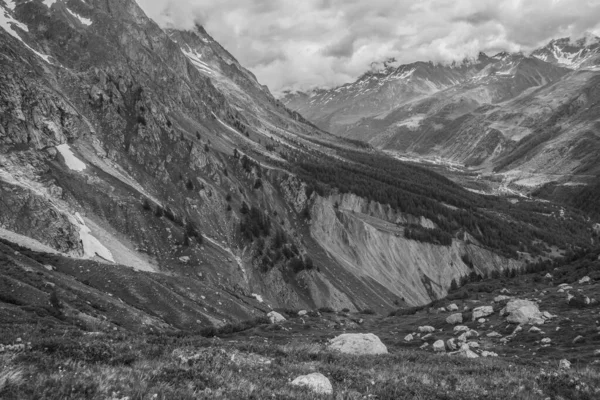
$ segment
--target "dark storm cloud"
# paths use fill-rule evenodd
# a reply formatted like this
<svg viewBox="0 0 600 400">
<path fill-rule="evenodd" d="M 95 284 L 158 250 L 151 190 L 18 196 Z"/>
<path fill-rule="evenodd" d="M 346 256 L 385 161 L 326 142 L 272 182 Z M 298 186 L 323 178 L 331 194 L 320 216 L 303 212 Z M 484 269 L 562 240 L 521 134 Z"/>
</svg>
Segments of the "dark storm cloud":
<svg viewBox="0 0 600 400">
<path fill-rule="evenodd" d="M 340 0 L 137 0 L 151 17 L 163 26 L 189 30 L 198 22 L 226 48 L 275 92 L 287 89 L 304 89 L 316 86 L 334 86 L 353 80 L 367 69 L 372 63 L 393 57 L 403 63 L 425 60 L 449 62 L 475 56 L 480 51 L 529 51 L 557 37 L 580 36 L 587 31 L 597 33 L 600 21 L 600 0 Z"/>
</svg>

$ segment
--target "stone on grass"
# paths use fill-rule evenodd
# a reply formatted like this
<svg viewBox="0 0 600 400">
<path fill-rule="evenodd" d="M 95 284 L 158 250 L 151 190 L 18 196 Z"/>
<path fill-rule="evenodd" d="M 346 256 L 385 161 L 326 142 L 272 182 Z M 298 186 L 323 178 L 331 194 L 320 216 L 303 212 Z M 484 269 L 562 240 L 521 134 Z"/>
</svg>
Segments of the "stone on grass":
<svg viewBox="0 0 600 400">
<path fill-rule="evenodd" d="M 301 310 L 299 311 L 298 312 L 298 316 L 303 316 L 307 315 L 307 311 L 305 310 Z"/>
<path fill-rule="evenodd" d="M 476 349 L 480 348 L 480 347 L 479 343 L 475 342 L 468 342 L 467 345 L 472 349 Z"/>
<path fill-rule="evenodd" d="M 485 358 L 488 357 L 498 357 L 498 354 L 494 352 L 484 351 L 481 354 L 481 356 Z"/>
<path fill-rule="evenodd" d="M 481 318 L 476 321 L 480 324 L 484 324 L 486 321 L 486 319 L 485 318 Z"/>
<path fill-rule="evenodd" d="M 267 316 L 272 324 L 275 324 L 281 322 L 286 321 L 286 318 L 282 316 L 282 315 L 275 311 L 272 311 L 268 313 Z"/>
<path fill-rule="evenodd" d="M 528 300 L 515 299 L 508 302 L 505 308 L 501 311 L 501 315 L 508 315 L 506 320 L 510 323 L 525 324 L 529 323 L 536 324 L 543 324 L 542 314 L 539 309 L 536 303 Z"/>
<path fill-rule="evenodd" d="M 494 302 L 497 303 L 504 301 L 512 299 L 511 298 L 511 297 L 504 295 L 499 295 L 494 298 Z"/>
<path fill-rule="evenodd" d="M 543 277 L 546 279 L 551 279 L 554 277 L 549 273 L 548 273 Z"/>
<path fill-rule="evenodd" d="M 582 278 L 577 282 L 580 284 L 590 283 L 591 279 L 589 276 L 586 276 Z"/>
<path fill-rule="evenodd" d="M 489 333 L 485 336 L 492 338 L 500 338 L 503 336 L 500 333 L 493 331 Z"/>
<path fill-rule="evenodd" d="M 457 305 L 455 304 L 451 304 L 446 307 L 447 311 L 451 312 L 456 311 L 460 310 L 459 309 Z"/>
<path fill-rule="evenodd" d="M 453 330 L 455 334 L 462 332 L 470 331 L 468 327 L 463 325 L 458 325 L 460 326 L 455 326 Z"/>
<path fill-rule="evenodd" d="M 308 387 L 309 388 L 316 393 L 328 395 L 333 393 L 333 389 L 331 384 L 328 378 L 320 373 L 314 373 L 306 375 L 300 376 L 295 379 L 291 382 L 291 385 Z"/>
<path fill-rule="evenodd" d="M 409 334 L 405 336 L 404 339 L 406 342 L 410 342 L 414 340 L 414 336 L 411 334 Z"/>
<path fill-rule="evenodd" d="M 462 313 L 454 313 L 456 314 L 452 314 L 446 318 L 446 323 L 455 325 L 456 324 L 462 323 L 463 321 Z"/>
<path fill-rule="evenodd" d="M 434 328 L 431 326 L 420 326 L 419 328 L 418 326 L 418 331 L 422 333 L 431 333 L 435 332 L 435 328 Z"/>
<path fill-rule="evenodd" d="M 419 349 L 424 349 L 428 347 L 429 345 L 429 343 L 425 343 L 419 347 L 421 348 Z"/>
<path fill-rule="evenodd" d="M 486 317 L 493 314 L 494 312 L 493 307 L 491 306 L 480 306 L 482 307 L 478 307 L 473 310 L 472 318 L 474 318 L 471 320 L 475 321 L 480 318 L 485 317 Z"/>
<path fill-rule="evenodd" d="M 584 340 L 586 339 L 582 336 L 580 335 L 576 337 L 573 341 L 573 343 L 578 343 L 586 341 Z"/>
<path fill-rule="evenodd" d="M 469 346 L 465 344 L 461 345 L 461 349 L 456 352 L 450 354 L 467 358 L 478 358 L 479 356 L 471 350 Z"/>
<path fill-rule="evenodd" d="M 571 368 L 571 362 L 566 359 L 561 359 L 559 363 L 559 369 L 562 370 L 567 370 Z"/>
<path fill-rule="evenodd" d="M 600 356 L 600 349 L 596 349 L 598 350 L 595 350 L 593 354 L 595 355 L 593 356 Z"/>
<path fill-rule="evenodd" d="M 541 341 L 542 344 L 549 344 L 553 341 L 549 338 L 543 338 Z"/>
<path fill-rule="evenodd" d="M 538 333 L 542 332 L 540 328 L 534 326 L 529 329 L 529 333 Z"/>
<path fill-rule="evenodd" d="M 330 340 L 328 347 L 329 350 L 336 350 L 342 353 L 359 355 L 380 354 L 387 354 L 388 352 L 387 348 L 376 335 L 371 333 L 365 334 L 360 334 L 344 334 L 340 335 L 335 338 Z"/>
<path fill-rule="evenodd" d="M 450 351 L 454 351 L 458 349 L 458 347 L 454 338 L 453 338 L 446 340 L 446 346 Z"/>
<path fill-rule="evenodd" d="M 433 350 L 436 352 L 445 352 L 445 344 L 443 340 L 437 340 L 433 345 Z"/>
</svg>

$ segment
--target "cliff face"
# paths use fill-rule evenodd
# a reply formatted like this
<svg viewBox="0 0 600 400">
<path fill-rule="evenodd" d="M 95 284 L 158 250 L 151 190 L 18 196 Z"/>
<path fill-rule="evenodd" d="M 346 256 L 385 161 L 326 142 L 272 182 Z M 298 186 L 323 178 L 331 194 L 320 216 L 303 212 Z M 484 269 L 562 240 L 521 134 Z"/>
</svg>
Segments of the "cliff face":
<svg viewBox="0 0 600 400">
<path fill-rule="evenodd" d="M 424 304 L 436 298 L 444 297 L 453 279 L 459 280 L 461 276 L 470 274 L 473 270 L 463 262 L 463 256 L 468 255 L 474 261 L 475 271 L 481 275 L 510 268 L 520 268 L 521 264 L 514 260 L 508 260 L 478 246 L 454 238 L 452 246 L 442 246 L 409 240 L 404 237 L 404 224 L 409 223 L 419 223 L 427 227 L 431 226 L 431 221 L 417 219 L 410 216 L 397 215 L 386 207 L 379 204 L 370 203 L 353 195 L 345 195 L 328 198 L 318 198 L 313 205 L 312 211 L 314 218 L 311 227 L 311 233 L 333 258 L 359 279 L 372 279 L 411 305 Z"/>
</svg>

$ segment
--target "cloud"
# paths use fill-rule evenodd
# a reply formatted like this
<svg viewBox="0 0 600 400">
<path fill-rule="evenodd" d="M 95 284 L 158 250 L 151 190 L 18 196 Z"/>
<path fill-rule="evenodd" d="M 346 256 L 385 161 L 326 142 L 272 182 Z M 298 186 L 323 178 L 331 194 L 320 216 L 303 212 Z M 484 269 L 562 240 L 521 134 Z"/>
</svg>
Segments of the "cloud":
<svg viewBox="0 0 600 400">
<path fill-rule="evenodd" d="M 276 94 L 286 89 L 303 90 L 315 87 L 331 87 L 353 80 L 370 68 L 370 64 L 394 57 L 400 63 L 419 61 L 450 62 L 476 56 L 481 51 L 492 53 L 503 51 L 530 51 L 545 44 L 553 38 L 582 36 L 586 31 L 600 33 L 600 0 L 423 0 L 416 2 L 411 0 L 265 0 L 137 0 L 147 14 L 162 26 L 183 29 L 192 29 L 195 24 L 203 25 L 207 31 Z"/>
</svg>

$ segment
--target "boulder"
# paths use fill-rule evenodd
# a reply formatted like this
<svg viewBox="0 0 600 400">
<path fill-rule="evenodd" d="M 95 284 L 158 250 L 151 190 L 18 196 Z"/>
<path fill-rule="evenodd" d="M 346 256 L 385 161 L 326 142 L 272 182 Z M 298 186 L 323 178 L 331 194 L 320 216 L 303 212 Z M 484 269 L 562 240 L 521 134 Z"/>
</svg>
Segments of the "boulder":
<svg viewBox="0 0 600 400">
<path fill-rule="evenodd" d="M 445 352 L 445 344 L 443 340 L 437 340 L 433 345 L 433 350 L 436 352 Z"/>
<path fill-rule="evenodd" d="M 505 308 L 501 311 L 501 315 L 507 315 L 507 321 L 511 323 L 524 324 L 528 323 L 537 324 L 543 324 L 542 314 L 539 309 L 536 303 L 528 300 L 515 299 L 508 302 Z"/>
<path fill-rule="evenodd" d="M 359 355 L 380 354 L 387 354 L 388 352 L 387 348 L 376 335 L 371 333 L 365 334 L 342 334 L 329 341 L 328 349 L 342 352 L 342 353 Z"/>
<path fill-rule="evenodd" d="M 463 321 L 462 313 L 454 313 L 456 314 L 452 314 L 446 318 L 446 323 L 455 325 L 456 324 L 462 323 Z"/>
<path fill-rule="evenodd" d="M 476 321 L 480 324 L 484 324 L 486 321 L 486 319 L 485 318 L 481 318 Z"/>
<path fill-rule="evenodd" d="M 468 342 L 467 345 L 468 345 L 470 349 L 479 349 L 480 347 L 479 343 L 475 342 Z"/>
<path fill-rule="evenodd" d="M 459 307 L 455 304 L 451 304 L 446 307 L 447 311 L 451 312 L 458 311 L 459 309 Z"/>
<path fill-rule="evenodd" d="M 475 321 L 480 318 L 485 317 L 486 317 L 493 314 L 494 312 L 493 307 L 491 306 L 482 306 L 474 309 L 472 315 L 472 320 Z"/>
<path fill-rule="evenodd" d="M 305 310 L 301 310 L 299 311 L 298 312 L 298 316 L 303 316 L 307 315 L 308 312 Z"/>
<path fill-rule="evenodd" d="M 494 331 L 489 333 L 486 336 L 490 338 L 500 338 L 503 336 L 499 333 Z"/>
<path fill-rule="evenodd" d="M 446 346 L 450 351 L 454 351 L 458 349 L 458 345 L 456 344 L 456 340 L 453 338 L 446 340 Z"/>
<path fill-rule="evenodd" d="M 567 370 L 571 368 L 571 362 L 566 359 L 561 359 L 559 363 L 559 369 L 562 370 Z"/>
<path fill-rule="evenodd" d="M 503 295 L 499 295 L 494 298 L 494 302 L 497 303 L 504 301 L 510 300 L 512 298 L 509 296 Z"/>
<path fill-rule="evenodd" d="M 553 341 L 549 338 L 545 338 L 541 340 L 541 343 L 544 344 L 549 344 Z"/>
<path fill-rule="evenodd" d="M 268 313 L 267 316 L 272 324 L 275 324 L 281 322 L 286 321 L 286 318 L 282 316 L 282 315 L 275 311 L 272 311 Z"/>
<path fill-rule="evenodd" d="M 414 340 L 414 336 L 411 334 L 409 334 L 405 336 L 404 339 L 406 342 L 410 342 Z"/>
<path fill-rule="evenodd" d="M 591 282 L 591 278 L 588 276 L 586 276 L 582 278 L 577 282 L 580 284 L 590 283 Z"/>
<path fill-rule="evenodd" d="M 431 333 L 435 332 L 435 328 L 434 328 L 431 326 L 421 326 L 417 328 L 420 333 Z"/>
<path fill-rule="evenodd" d="M 534 326 L 529 329 L 529 333 L 540 333 L 542 332 L 540 328 Z"/>
<path fill-rule="evenodd" d="M 587 306 L 591 304 L 591 299 L 587 296 L 581 293 L 570 294 L 570 292 L 567 296 L 567 304 L 572 307 L 581 308 Z"/>
<path fill-rule="evenodd" d="M 460 332 L 465 332 L 470 330 L 467 326 L 461 325 L 457 326 L 455 326 L 453 330 L 455 334 L 462 333 Z"/>
<path fill-rule="evenodd" d="M 469 346 L 465 344 L 461 345 L 461 349 L 456 352 L 450 354 L 467 358 L 478 358 L 479 356 L 471 350 Z"/>
<path fill-rule="evenodd" d="M 306 375 L 300 376 L 295 379 L 291 382 L 291 385 L 308 387 L 309 388 L 316 393 L 328 395 L 333 394 L 333 388 L 328 378 L 320 373 L 313 373 Z"/>
</svg>

